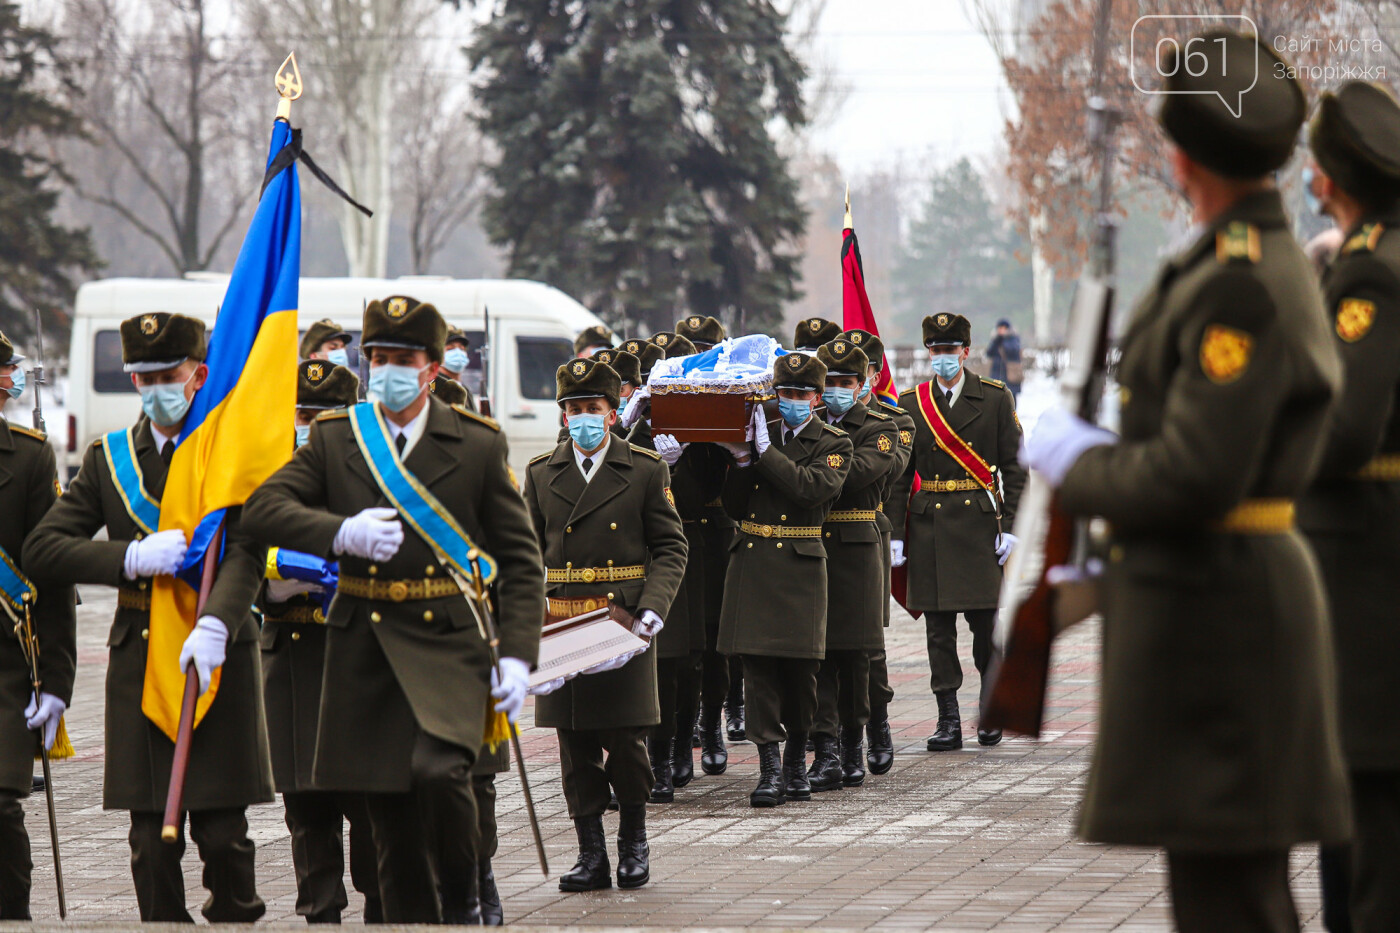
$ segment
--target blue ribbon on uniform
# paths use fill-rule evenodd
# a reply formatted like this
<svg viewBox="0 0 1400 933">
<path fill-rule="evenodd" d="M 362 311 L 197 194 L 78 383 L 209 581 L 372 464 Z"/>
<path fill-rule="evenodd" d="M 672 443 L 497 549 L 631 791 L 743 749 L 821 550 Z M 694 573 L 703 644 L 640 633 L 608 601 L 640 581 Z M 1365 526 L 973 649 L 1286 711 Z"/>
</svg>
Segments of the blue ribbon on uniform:
<svg viewBox="0 0 1400 933">
<path fill-rule="evenodd" d="M 160 516 L 160 503 L 147 493 L 135 451 L 134 427 L 109 433 L 102 438 L 102 446 L 117 490 L 131 518 L 147 534 L 152 534 L 159 528 Z"/>
</svg>

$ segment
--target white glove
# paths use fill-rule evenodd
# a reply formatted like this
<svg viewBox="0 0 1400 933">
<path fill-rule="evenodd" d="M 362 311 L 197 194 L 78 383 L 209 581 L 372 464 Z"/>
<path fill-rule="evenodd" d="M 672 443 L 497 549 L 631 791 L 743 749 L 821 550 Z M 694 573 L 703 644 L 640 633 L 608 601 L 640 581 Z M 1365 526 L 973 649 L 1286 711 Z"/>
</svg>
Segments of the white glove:
<svg viewBox="0 0 1400 933">
<path fill-rule="evenodd" d="M 734 444 L 721 442 L 719 445 L 728 451 L 739 466 L 748 466 L 751 461 L 751 457 L 750 448 L 745 444 Z"/>
<path fill-rule="evenodd" d="M 751 423 L 752 439 L 757 451 L 761 457 L 771 445 L 766 416 L 762 405 L 755 404 Z"/>
<path fill-rule="evenodd" d="M 1102 560 L 1098 558 L 1088 558 L 1083 568 L 1073 565 L 1057 565 L 1050 568 L 1046 571 L 1046 582 L 1053 586 L 1089 582 L 1102 576 L 1104 568 Z"/>
<path fill-rule="evenodd" d="M 36 699 L 31 692 L 31 698 L 24 711 L 27 728 L 31 730 L 42 730 L 43 749 L 51 751 L 54 744 L 59 723 L 66 709 L 66 704 L 56 696 L 42 691 Z"/>
<path fill-rule="evenodd" d="M 184 530 L 169 529 L 151 534 L 140 540 L 133 540 L 126 550 L 124 562 L 124 577 L 133 580 L 140 578 L 174 574 L 183 563 L 188 548 Z"/>
<path fill-rule="evenodd" d="M 199 692 L 202 696 L 209 688 L 213 672 L 225 662 L 228 633 L 226 625 L 218 618 L 206 615 L 200 618 L 184 642 L 179 659 L 179 670 L 183 675 L 192 661 L 195 666 L 199 681 Z"/>
<path fill-rule="evenodd" d="M 1029 467 L 1038 471 L 1055 487 L 1061 485 L 1066 475 L 1083 453 L 1092 447 L 1117 443 L 1117 438 L 1113 433 L 1090 424 L 1077 416 L 1062 409 L 1056 408 L 1047 411 L 1041 416 L 1026 446 L 1026 460 Z"/>
<path fill-rule="evenodd" d="M 891 540 L 890 545 L 892 567 L 899 567 L 904 566 L 907 560 L 905 553 L 905 542 L 902 540 Z"/>
<path fill-rule="evenodd" d="M 267 596 L 270 601 L 276 603 L 283 603 L 298 595 L 324 592 L 320 585 L 297 580 L 267 580 Z"/>
<path fill-rule="evenodd" d="M 1004 566 L 1012 550 L 1018 543 L 1018 538 L 1013 534 L 1004 532 L 998 534 L 995 552 L 998 559 L 998 564 Z"/>
<path fill-rule="evenodd" d="M 631 396 L 619 419 L 619 421 L 623 428 L 630 428 L 641 416 L 644 400 L 650 397 L 650 385 L 644 385 L 636 391 Z"/>
<path fill-rule="evenodd" d="M 675 466 L 689 444 L 678 442 L 674 436 L 667 434 L 655 434 L 652 438 L 656 453 L 670 466 Z"/>
<path fill-rule="evenodd" d="M 664 627 L 664 621 L 655 611 L 649 609 L 643 610 L 637 620 L 638 624 L 638 634 L 642 637 L 649 639 L 654 638 Z"/>
<path fill-rule="evenodd" d="M 528 695 L 535 696 L 542 696 L 551 694 L 561 688 L 566 683 L 568 678 L 560 677 L 535 686 L 530 686 L 527 691 Z"/>
<path fill-rule="evenodd" d="M 355 515 L 344 520 L 336 536 L 333 546 L 334 553 L 346 554 L 379 562 L 387 561 L 396 554 L 404 539 L 403 525 L 397 518 L 397 510 L 392 508 L 366 508 Z"/>
<path fill-rule="evenodd" d="M 504 657 L 500 659 L 499 669 L 493 668 L 491 672 L 491 696 L 499 701 L 494 707 L 496 712 L 504 712 L 512 726 L 516 723 L 522 709 L 529 687 L 529 664 L 517 658 Z"/>
</svg>

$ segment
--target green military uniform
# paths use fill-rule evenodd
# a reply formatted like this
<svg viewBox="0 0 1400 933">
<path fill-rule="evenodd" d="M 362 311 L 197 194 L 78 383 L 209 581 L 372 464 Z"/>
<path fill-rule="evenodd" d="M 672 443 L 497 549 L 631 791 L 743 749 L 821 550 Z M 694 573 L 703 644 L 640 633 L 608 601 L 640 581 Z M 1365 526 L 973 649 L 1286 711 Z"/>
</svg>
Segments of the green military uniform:
<svg viewBox="0 0 1400 933">
<path fill-rule="evenodd" d="M 1293 501 L 1311 481 L 1325 438 L 1329 411 L 1341 381 L 1341 367 L 1308 261 L 1292 237 L 1279 194 L 1261 180 L 1287 161 L 1306 108 L 1302 91 L 1268 47 L 1248 37 L 1207 34 L 1204 44 L 1222 48 L 1229 74 L 1195 77 L 1166 60 L 1167 90 L 1219 91 L 1244 107 L 1239 119 L 1212 93 L 1168 95 L 1159 118 L 1184 156 L 1220 177 L 1257 180 L 1210 220 L 1192 245 L 1168 261 L 1136 308 L 1121 344 L 1121 443 L 1090 448 L 1067 470 L 1059 498 L 1069 513 L 1107 518 L 1113 532 L 1101 598 L 1104 626 L 1099 735 L 1081 816 L 1080 833 L 1089 841 L 1166 847 L 1176 921 L 1185 929 L 1298 929 L 1288 885 L 1287 848 L 1300 842 L 1343 842 L 1350 832 L 1350 808 L 1338 733 L 1329 616 L 1315 558 L 1292 524 Z"/>
<path fill-rule="evenodd" d="M 924 613 L 933 690 L 939 706 L 939 729 L 929 740 L 930 751 L 961 748 L 961 726 L 956 694 L 964 679 L 957 651 L 956 617 L 961 612 L 973 634 L 973 660 L 984 679 L 992 656 L 992 633 L 1003 573 L 996 551 L 999 533 L 1011 530 L 1026 474 L 1018 459 L 1021 431 L 1012 394 L 1004 385 L 962 369 L 959 384 L 949 387 L 936 380 L 928 383 L 930 396 L 948 427 L 986 463 L 999 484 L 1000 501 L 980 485 L 969 470 L 942 447 L 929 419 L 920 411 L 917 386 L 902 394 L 900 407 L 914 414 L 915 430 L 910 459 L 891 496 L 889 515 L 897 537 L 902 533 L 908 566 L 907 607 Z M 971 324 L 961 315 L 939 314 L 924 318 L 925 346 L 970 345 Z M 1001 734 L 979 729 L 979 740 L 988 745 L 998 742 Z M 922 487 L 910 496 L 916 475 Z"/>
<path fill-rule="evenodd" d="M 1349 906 L 1356 930 L 1400 928 L 1400 782 L 1400 726 L 1392 715 L 1400 705 L 1400 627 L 1394 623 L 1394 608 L 1400 595 L 1395 569 L 1400 561 L 1400 420 L 1395 409 L 1400 382 L 1400 167 L 1395 162 L 1400 109 L 1388 90 L 1354 81 L 1323 97 L 1309 135 L 1315 158 L 1334 183 L 1361 204 L 1364 214 L 1348 231 L 1340 252 L 1323 279 L 1328 319 L 1344 368 L 1343 390 L 1333 416 L 1316 484 L 1298 501 L 1299 524 L 1314 547 L 1328 592 L 1338 670 L 1341 736 L 1356 814 L 1350 892 L 1324 892 L 1325 907 Z"/>
<path fill-rule="evenodd" d="M 326 671 L 343 675 L 324 680 L 313 779 L 318 788 L 367 793 L 378 854 L 385 921 L 431 922 L 474 912 L 476 815 L 469 779 L 489 713 L 490 656 L 471 610 L 424 538 L 406 522 L 404 540 L 388 562 L 341 554 L 339 588 L 327 620 Z M 534 663 L 544 608 L 538 548 L 507 460 L 507 442 L 494 421 L 429 397 L 418 416 L 421 433 L 402 457 L 403 466 L 450 513 L 472 541 L 494 558 L 500 570 L 496 593 L 501 655 Z M 316 420 L 307 445 L 247 501 L 248 527 L 263 540 L 329 558 L 345 518 L 388 503 L 356 441 L 347 412 L 330 412 Z M 441 359 L 445 325 L 433 306 L 396 295 L 366 307 L 363 344 L 419 347 L 434 361 Z"/>
<path fill-rule="evenodd" d="M 440 373 L 429 385 L 429 391 L 436 397 L 449 406 L 461 406 L 471 411 L 477 410 L 474 397 L 466 387 Z"/>
<path fill-rule="evenodd" d="M 883 625 L 889 599 L 889 584 L 884 547 L 877 522 L 887 480 L 898 459 L 898 430 L 891 416 L 858 401 L 837 418 L 828 405 L 827 419 L 847 433 L 853 448 L 850 470 L 823 526 L 823 544 L 827 553 L 828 597 L 826 647 L 818 676 L 818 704 L 813 729 L 816 758 L 809 773 L 813 790 L 827 790 L 864 783 L 863 728 L 869 720 L 869 653 L 884 648 Z M 818 349 L 818 357 L 827 367 L 828 375 L 841 374 L 866 378 L 870 361 L 864 351 L 850 340 L 840 337 Z"/>
<path fill-rule="evenodd" d="M 27 728 L 25 710 L 33 695 L 28 665 L 13 632 L 0 642 L 0 885 L 0 920 L 30 920 L 29 906 L 32 863 L 21 800 L 31 793 L 37 733 Z M 0 418 L 0 472 L 6 479 L 0 487 L 0 511 L 7 517 L 0 529 L 0 549 L 13 566 L 34 581 L 36 570 L 23 565 L 23 544 L 58 497 L 55 454 L 43 434 Z M 58 698 L 65 704 L 71 703 L 76 661 L 76 626 L 73 590 L 66 585 L 40 587 L 29 614 L 39 646 L 39 673 L 42 691 Z M 0 365 L 17 365 L 22 358 L 16 356 L 9 341 L 0 334 Z"/>
<path fill-rule="evenodd" d="M 721 653 L 743 655 L 747 732 L 760 749 L 762 803 L 779 780 L 778 743 L 786 738 L 782 783 L 773 802 L 782 803 L 790 784 L 799 798 L 805 791 L 805 745 L 816 711 L 816 675 L 826 648 L 828 567 L 821 527 L 851 468 L 852 444 L 846 432 L 812 416 L 794 431 L 783 421 L 769 425 L 770 446 L 746 465 L 730 467 L 723 494 L 724 507 L 740 526 L 731 548 L 717 647 Z M 803 386 L 821 392 L 827 369 L 818 359 L 794 352 L 776 362 L 775 386 Z"/>
<path fill-rule="evenodd" d="M 105 714 L 104 809 L 131 810 L 132 867 L 142 921 L 188 921 L 180 859 L 184 846 L 166 844 L 159 839 L 175 744 L 142 712 L 152 580 L 125 577 L 126 549 L 142 533 L 125 505 L 100 440 L 87 449 L 79 473 L 27 541 L 24 561 L 52 582 L 103 584 L 118 588 L 118 608 L 110 631 Z M 205 883 L 211 892 L 201 911 L 211 922 L 253 922 L 265 912 L 254 883 L 254 843 L 247 837 L 246 806 L 273 800 L 258 648 L 258 624 L 251 611 L 265 568 L 265 550 L 244 531 L 240 507 L 226 512 L 224 556 L 203 611 L 226 625 L 228 640 L 217 697 L 193 733 L 184 796 L 191 832 L 205 866 Z M 122 324 L 123 365 L 168 369 L 186 360 L 204 358 L 204 324 L 191 318 L 161 313 L 132 318 Z M 157 502 L 163 494 L 173 437 L 164 454 L 158 449 L 150 420 L 144 414 L 133 428 L 135 454 L 146 492 Z M 106 540 L 92 540 L 105 527 Z"/>
</svg>

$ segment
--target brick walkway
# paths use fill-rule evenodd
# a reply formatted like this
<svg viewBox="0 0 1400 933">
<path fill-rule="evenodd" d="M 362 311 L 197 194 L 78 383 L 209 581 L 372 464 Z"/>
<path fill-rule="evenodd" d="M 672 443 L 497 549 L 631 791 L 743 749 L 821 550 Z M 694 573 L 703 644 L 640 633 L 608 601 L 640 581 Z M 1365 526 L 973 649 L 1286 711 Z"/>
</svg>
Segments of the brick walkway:
<svg viewBox="0 0 1400 933">
<path fill-rule="evenodd" d="M 1162 861 L 1153 852 L 1082 844 L 1073 839 L 1072 829 L 1094 734 L 1098 632 L 1089 624 L 1071 632 L 1057 651 L 1047 742 L 1009 739 L 996 749 L 969 748 L 957 753 L 927 754 L 923 742 L 934 727 L 936 708 L 927 686 L 922 626 L 897 610 L 889 640 L 891 670 L 898 696 L 891 711 L 898 756 L 889 775 L 868 778 L 864 788 L 817 795 L 815 800 L 757 812 L 746 805 L 758 769 L 752 743 L 732 747 L 728 773 L 719 777 L 700 776 L 669 805 L 649 807 L 653 881 L 641 890 L 564 895 L 539 874 L 516 777 L 500 779 L 501 850 L 495 865 L 509 921 L 535 925 L 877 929 L 1169 930 Z M 138 918 L 129 875 L 126 816 L 101 811 L 102 686 L 113 591 L 83 587 L 77 695 L 68 725 L 80 756 L 54 767 L 71 920 L 130 923 Z M 557 874 L 573 864 L 574 836 L 560 788 L 553 733 L 532 729 L 527 706 L 525 750 L 552 870 Z M 248 814 L 258 846 L 258 877 L 270 921 L 297 922 L 289 843 L 280 805 L 265 805 Z M 35 861 L 34 916 L 44 921 L 58 916 L 41 795 L 27 805 Z M 1294 892 L 1309 929 L 1320 929 L 1315 849 L 1294 852 Z M 965 734 L 974 735 L 978 686 L 964 629 L 964 668 L 970 672 L 961 694 Z M 192 909 L 203 900 L 193 846 L 186 859 Z M 352 892 L 349 920 L 358 920 L 359 897 Z M 607 817 L 608 835 L 615 834 L 616 814 Z"/>
</svg>

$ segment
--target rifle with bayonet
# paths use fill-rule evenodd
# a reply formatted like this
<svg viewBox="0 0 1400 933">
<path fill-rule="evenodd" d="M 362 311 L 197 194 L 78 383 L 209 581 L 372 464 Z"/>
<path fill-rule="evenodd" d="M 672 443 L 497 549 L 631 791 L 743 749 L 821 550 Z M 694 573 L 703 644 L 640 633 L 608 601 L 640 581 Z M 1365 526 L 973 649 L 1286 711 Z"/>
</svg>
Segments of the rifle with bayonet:
<svg viewBox="0 0 1400 933">
<path fill-rule="evenodd" d="M 1058 495 L 1036 471 L 1031 473 L 1017 513 L 1013 532 L 1021 543 L 1011 554 L 1003 581 L 995 640 L 1000 649 L 989 673 L 990 688 L 981 719 L 990 728 L 1039 737 L 1043 721 L 1053 639 L 1057 633 L 1093 612 L 1093 586 L 1083 573 L 1088 557 L 1088 522 L 1072 518 L 1059 506 Z M 1108 105 L 1102 95 L 1111 9 L 1111 0 L 1100 0 L 1096 19 L 1092 95 L 1088 103 L 1089 126 L 1099 172 L 1094 239 L 1089 263 L 1076 288 L 1069 319 L 1068 363 L 1059 383 L 1060 405 L 1091 423 L 1095 422 L 1106 381 L 1110 321 L 1114 294 L 1114 257 L 1116 224 L 1112 216 L 1112 171 L 1115 158 L 1114 133 L 1122 114 Z M 1049 575 L 1055 567 L 1077 567 L 1081 572 L 1058 583 Z"/>
<path fill-rule="evenodd" d="M 491 387 L 490 378 L 491 332 L 491 321 L 489 313 L 489 307 L 484 307 L 484 323 L 483 344 L 479 352 L 482 366 L 482 375 L 478 405 L 481 414 L 488 417 L 492 417 Z"/>
<path fill-rule="evenodd" d="M 32 414 L 33 429 L 47 435 L 46 426 L 42 406 L 42 388 L 46 383 L 44 370 L 43 327 L 41 312 L 35 308 L 36 361 L 29 374 L 29 380 L 33 387 L 34 395 L 34 405 Z"/>
</svg>

